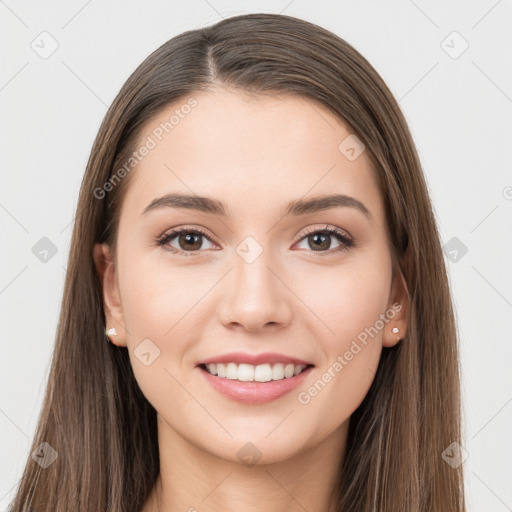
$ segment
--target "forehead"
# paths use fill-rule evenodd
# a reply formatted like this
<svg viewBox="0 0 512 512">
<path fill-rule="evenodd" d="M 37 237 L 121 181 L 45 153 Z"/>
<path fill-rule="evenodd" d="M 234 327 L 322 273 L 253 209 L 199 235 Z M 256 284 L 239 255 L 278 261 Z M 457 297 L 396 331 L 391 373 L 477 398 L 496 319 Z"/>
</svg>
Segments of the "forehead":
<svg viewBox="0 0 512 512">
<path fill-rule="evenodd" d="M 370 160 L 347 125 L 322 104 L 311 99 L 292 94 L 252 95 L 238 90 L 219 88 L 192 94 L 167 106 L 143 126 L 135 149 L 149 147 L 136 166 L 122 207 L 137 215 L 155 198 L 171 191 L 216 198 L 229 206 L 229 211 L 236 213 L 275 210 L 293 199 L 318 195 L 337 193 L 350 195 L 365 203 L 375 218 L 382 214 L 382 203 Z"/>
</svg>

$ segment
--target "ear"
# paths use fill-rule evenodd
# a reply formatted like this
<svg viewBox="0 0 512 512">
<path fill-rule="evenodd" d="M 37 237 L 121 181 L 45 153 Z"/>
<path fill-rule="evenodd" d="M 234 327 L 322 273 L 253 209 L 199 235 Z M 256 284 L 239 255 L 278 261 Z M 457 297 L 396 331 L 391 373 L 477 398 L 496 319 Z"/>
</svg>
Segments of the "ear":
<svg viewBox="0 0 512 512">
<path fill-rule="evenodd" d="M 390 295 L 387 312 L 393 311 L 395 315 L 391 318 L 392 314 L 386 313 L 389 320 L 384 329 L 383 340 L 383 346 L 387 347 L 391 347 L 395 345 L 406 336 L 408 327 L 408 315 L 410 303 L 408 288 L 400 266 L 397 264 L 394 270 L 394 275 L 391 287 Z M 393 329 L 398 329 L 398 332 L 393 332 Z"/>
<path fill-rule="evenodd" d="M 114 329 L 117 334 L 113 334 L 108 335 L 112 343 L 118 346 L 127 346 L 127 340 L 124 316 L 121 303 L 117 276 L 116 267 L 112 258 L 109 246 L 106 244 L 95 244 L 94 249 L 94 260 L 102 288 L 104 314 L 106 319 L 106 330 Z"/>
</svg>

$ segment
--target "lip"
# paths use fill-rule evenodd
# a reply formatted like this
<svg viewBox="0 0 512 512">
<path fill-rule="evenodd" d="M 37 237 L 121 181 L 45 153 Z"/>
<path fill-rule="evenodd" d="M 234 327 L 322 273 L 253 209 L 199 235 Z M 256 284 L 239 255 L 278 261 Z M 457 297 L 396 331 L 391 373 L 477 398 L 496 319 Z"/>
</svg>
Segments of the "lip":
<svg viewBox="0 0 512 512">
<path fill-rule="evenodd" d="M 288 393 L 300 385 L 307 377 L 315 366 L 311 365 L 303 370 L 299 375 L 275 381 L 263 382 L 244 382 L 212 375 L 205 369 L 200 366 L 197 367 L 208 383 L 217 391 L 226 397 L 237 402 L 250 405 L 264 404 L 277 399 Z M 236 362 L 230 359 L 229 362 Z M 222 362 L 217 359 L 216 361 Z"/>
<path fill-rule="evenodd" d="M 246 353 L 236 352 L 219 355 L 209 358 L 197 363 L 197 366 L 209 364 L 222 363 L 228 363 L 232 362 L 238 365 L 241 364 L 249 364 L 255 366 L 267 363 L 272 365 L 278 363 L 300 365 L 314 365 L 310 362 L 281 354 L 268 352 L 255 355 Z"/>
</svg>

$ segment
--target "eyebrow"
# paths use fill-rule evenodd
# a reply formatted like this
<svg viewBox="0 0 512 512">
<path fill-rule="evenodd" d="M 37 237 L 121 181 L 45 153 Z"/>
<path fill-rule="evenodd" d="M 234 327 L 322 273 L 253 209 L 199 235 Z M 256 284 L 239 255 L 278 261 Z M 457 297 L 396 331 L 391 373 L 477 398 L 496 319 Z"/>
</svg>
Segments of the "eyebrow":
<svg viewBox="0 0 512 512">
<path fill-rule="evenodd" d="M 299 199 L 291 201 L 281 212 L 282 217 L 293 216 L 298 216 L 338 207 L 350 207 L 361 211 L 371 222 L 373 219 L 372 215 L 363 203 L 356 198 L 342 194 L 336 194 L 334 195 L 324 195 L 306 199 Z M 228 216 L 228 212 L 224 204 L 217 200 L 211 198 L 177 193 L 170 193 L 155 199 L 144 209 L 142 215 L 145 215 L 152 211 L 162 208 L 179 208 L 188 209 L 224 217 Z"/>
</svg>

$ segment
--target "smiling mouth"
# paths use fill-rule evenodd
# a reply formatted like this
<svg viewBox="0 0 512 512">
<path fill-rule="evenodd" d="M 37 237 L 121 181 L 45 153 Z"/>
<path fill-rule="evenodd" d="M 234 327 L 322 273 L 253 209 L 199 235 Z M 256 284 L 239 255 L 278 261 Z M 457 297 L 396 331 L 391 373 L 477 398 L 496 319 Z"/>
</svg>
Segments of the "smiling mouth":
<svg viewBox="0 0 512 512">
<path fill-rule="evenodd" d="M 283 364 L 284 363 L 253 365 L 248 364 L 224 363 L 214 363 L 210 364 L 200 364 L 199 367 L 204 371 L 216 377 L 243 382 L 267 382 L 285 380 L 301 374 L 302 372 L 315 365 L 309 364 L 305 365 Z"/>
</svg>

